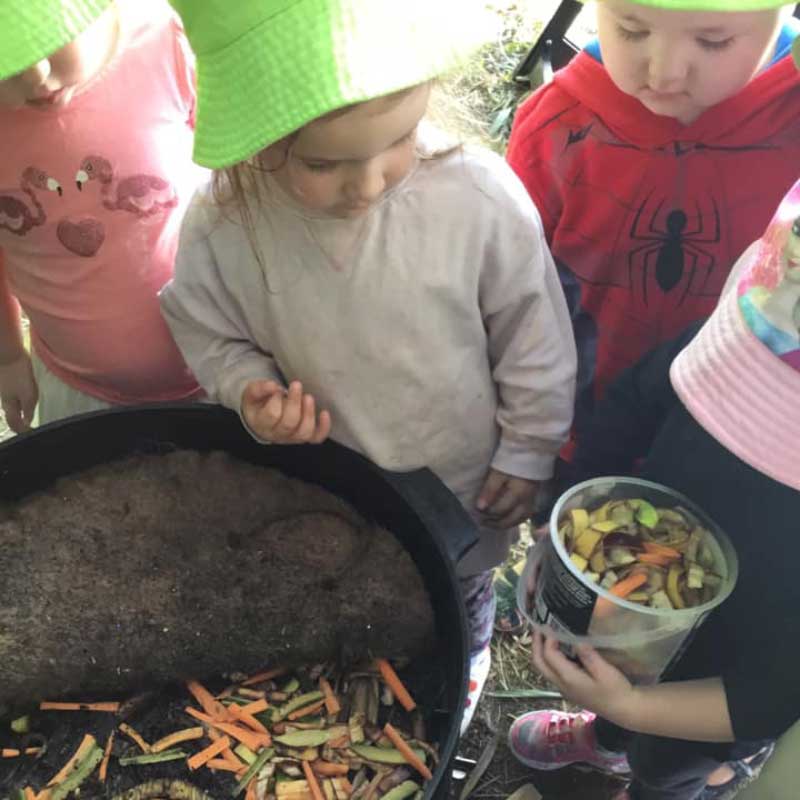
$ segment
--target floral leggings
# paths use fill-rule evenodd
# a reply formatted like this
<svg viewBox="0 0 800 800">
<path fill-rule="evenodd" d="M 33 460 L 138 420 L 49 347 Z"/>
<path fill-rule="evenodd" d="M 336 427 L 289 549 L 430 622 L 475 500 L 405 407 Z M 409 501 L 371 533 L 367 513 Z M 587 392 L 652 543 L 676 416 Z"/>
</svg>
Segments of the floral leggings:
<svg viewBox="0 0 800 800">
<path fill-rule="evenodd" d="M 496 607 L 496 598 L 493 586 L 494 570 L 490 570 L 460 579 L 461 589 L 465 602 L 471 639 L 470 646 L 470 656 L 475 655 L 485 649 L 489 645 L 493 633 Z"/>
</svg>

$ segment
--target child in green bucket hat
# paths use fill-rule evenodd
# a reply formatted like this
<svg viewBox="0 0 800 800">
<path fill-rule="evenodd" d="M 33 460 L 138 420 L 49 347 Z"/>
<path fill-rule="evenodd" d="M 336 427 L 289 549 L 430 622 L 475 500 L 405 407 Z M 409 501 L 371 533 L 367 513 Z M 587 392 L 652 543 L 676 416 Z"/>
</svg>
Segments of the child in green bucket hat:
<svg viewBox="0 0 800 800">
<path fill-rule="evenodd" d="M 247 430 L 264 443 L 317 443 L 330 436 L 391 470 L 431 467 L 454 492 L 481 525 L 481 541 L 460 563 L 472 635 L 471 690 L 466 725 L 488 672 L 493 618 L 492 567 L 503 560 L 515 527 L 530 514 L 539 484 L 548 479 L 570 424 L 575 360 L 566 307 L 533 203 L 503 160 L 480 149 L 454 146 L 424 122 L 433 78 L 455 65 L 478 36 L 461 0 L 298 0 L 250 0 L 238 4 L 174 0 L 198 59 L 197 160 L 218 169 L 213 188 L 197 195 L 185 219 L 174 281 L 161 293 L 164 314 L 182 351 L 210 398 L 240 413 Z"/>
<path fill-rule="evenodd" d="M 205 172 L 191 163 L 194 92 L 191 55 L 173 11 L 164 0 L 29 0 L 0 4 L 0 128 L 3 132 L 3 156 L 0 169 L 0 398 L 9 428 L 18 433 L 29 428 L 36 410 L 40 423 L 116 405 L 189 399 L 200 393 L 160 314 L 157 293 L 171 275 L 182 213 Z M 24 346 L 17 301 L 30 321 L 31 355 Z"/>
<path fill-rule="evenodd" d="M 689 324 L 711 313 L 733 264 L 769 221 L 772 210 L 792 183 L 784 164 L 800 161 L 800 104 L 793 100 L 800 84 L 789 53 L 800 26 L 791 16 L 793 6 L 781 0 L 644 0 L 601 0 L 596 4 L 598 37 L 519 108 L 512 131 L 507 158 L 538 206 L 571 310 L 579 358 L 573 441 L 563 454 L 568 461 L 583 426 L 615 377 L 655 346 L 676 336 Z"/>
</svg>

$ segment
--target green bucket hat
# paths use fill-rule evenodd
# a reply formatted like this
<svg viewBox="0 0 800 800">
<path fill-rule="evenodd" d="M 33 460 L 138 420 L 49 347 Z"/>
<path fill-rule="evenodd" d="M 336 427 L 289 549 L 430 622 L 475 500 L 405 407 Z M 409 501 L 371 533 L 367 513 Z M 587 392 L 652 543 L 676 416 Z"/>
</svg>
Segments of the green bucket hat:
<svg viewBox="0 0 800 800">
<path fill-rule="evenodd" d="M 49 56 L 76 38 L 98 18 L 111 4 L 113 0 L 17 0 L 3 0 L 0 4 L 0 80 L 6 79 L 23 71 Z"/>
<path fill-rule="evenodd" d="M 678 11 L 706 11 L 729 12 L 739 12 L 754 11 L 778 8 L 793 4 L 782 0 L 632 0 L 635 4 Z"/>
<path fill-rule="evenodd" d="M 222 168 L 242 161 L 324 114 L 351 104 L 379 97 L 426 81 L 456 66 L 466 53 L 486 38 L 484 13 L 472 13 L 469 6 L 480 7 L 482 3 L 460 0 L 267 0 L 169 0 L 181 16 L 197 60 L 198 97 L 194 153 L 195 162 L 211 168 Z"/>
</svg>

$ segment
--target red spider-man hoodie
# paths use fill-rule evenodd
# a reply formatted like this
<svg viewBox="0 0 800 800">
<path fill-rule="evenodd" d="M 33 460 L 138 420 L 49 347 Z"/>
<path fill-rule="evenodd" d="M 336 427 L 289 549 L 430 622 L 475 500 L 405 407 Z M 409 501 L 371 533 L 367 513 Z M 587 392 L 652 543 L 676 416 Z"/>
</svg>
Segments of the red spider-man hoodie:
<svg viewBox="0 0 800 800">
<path fill-rule="evenodd" d="M 598 46 L 589 47 L 518 109 L 507 157 L 539 208 L 571 312 L 579 356 L 575 428 L 576 434 L 611 380 L 657 344 L 674 338 L 690 323 L 711 313 L 733 264 L 750 243 L 760 236 L 778 203 L 794 182 L 800 160 L 800 78 L 789 53 L 796 30 L 792 25 L 782 33 L 774 62 L 736 95 L 709 110 L 690 126 L 654 114 L 615 86 L 601 62 Z"/>
</svg>

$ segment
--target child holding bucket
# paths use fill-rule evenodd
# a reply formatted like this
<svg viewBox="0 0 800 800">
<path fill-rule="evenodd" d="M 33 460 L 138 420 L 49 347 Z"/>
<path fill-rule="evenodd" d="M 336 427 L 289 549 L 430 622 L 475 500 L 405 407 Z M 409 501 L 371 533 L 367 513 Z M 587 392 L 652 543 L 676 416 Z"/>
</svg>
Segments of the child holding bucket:
<svg viewBox="0 0 800 800">
<path fill-rule="evenodd" d="M 579 440 L 582 427 L 614 378 L 652 348 L 678 335 L 691 322 L 706 318 L 712 311 L 734 262 L 767 225 L 772 211 L 793 182 L 784 165 L 800 160 L 800 80 L 791 62 L 790 48 L 799 26 L 785 0 L 601 0 L 597 3 L 598 38 L 519 108 L 509 146 L 508 159 L 538 206 L 571 311 L 579 358 L 574 437 Z"/>
<path fill-rule="evenodd" d="M 0 397 L 8 425 L 18 433 L 30 427 L 37 404 L 40 423 L 115 405 L 191 399 L 200 393 L 160 314 L 157 292 L 171 276 L 182 214 L 205 172 L 191 163 L 194 81 L 189 49 L 173 11 L 161 0 L 25 0 L 0 7 L 0 129 L 3 133 L 3 157 L 0 161 Z M 23 346 L 18 302 L 30 321 L 32 357 Z"/>
<path fill-rule="evenodd" d="M 476 517 L 481 527 L 481 543 L 459 564 L 472 635 L 468 722 L 488 672 L 493 617 L 492 567 L 504 559 L 513 528 L 530 515 L 538 484 L 552 475 L 554 461 L 570 427 L 576 357 L 566 306 L 534 206 L 512 171 L 495 155 L 446 143 L 423 123 L 433 78 L 453 65 L 471 34 L 473 10 L 459 2 L 416 0 L 399 8 L 392 0 L 264 0 L 233 6 L 226 0 L 175 0 L 198 60 L 199 98 L 195 149 L 196 161 L 217 170 L 213 187 L 195 197 L 184 223 L 175 278 L 162 293 L 162 309 L 182 352 L 210 397 L 241 414 L 243 424 L 261 442 L 277 444 L 316 443 L 330 436 L 390 470 L 431 467 Z"/>
<path fill-rule="evenodd" d="M 636 687 L 590 647 L 578 648 L 579 664 L 566 659 L 555 641 L 535 634 L 533 662 L 542 674 L 560 688 L 568 700 L 588 709 L 576 714 L 536 710 L 517 719 L 509 732 L 510 746 L 518 759 L 537 769 L 552 769 L 581 761 L 619 774 L 631 768 L 633 783 L 619 796 L 636 800 L 686 800 L 730 797 L 759 769 L 771 751 L 771 742 L 800 719 L 800 687 L 794 667 L 800 660 L 800 582 L 797 578 L 800 547 L 800 326 L 800 182 L 787 195 L 761 241 L 747 250 L 735 269 L 718 308 L 698 333 L 696 325 L 679 339 L 652 352 L 613 384 L 579 444 L 574 461 L 577 481 L 601 475 L 630 474 L 639 459 L 645 459 L 637 475 L 665 485 L 689 497 L 728 534 L 738 554 L 739 580 L 731 596 L 710 616 L 660 686 Z"/>
</svg>

